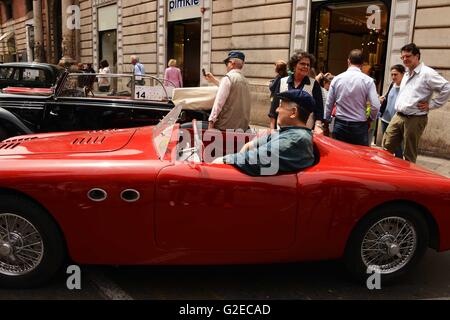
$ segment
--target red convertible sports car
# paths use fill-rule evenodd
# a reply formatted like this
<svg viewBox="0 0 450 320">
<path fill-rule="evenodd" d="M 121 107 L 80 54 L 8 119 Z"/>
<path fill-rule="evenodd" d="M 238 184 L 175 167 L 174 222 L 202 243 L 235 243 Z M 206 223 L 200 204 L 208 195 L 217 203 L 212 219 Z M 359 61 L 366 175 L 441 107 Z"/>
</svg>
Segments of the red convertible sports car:
<svg viewBox="0 0 450 320">
<path fill-rule="evenodd" d="M 182 130 L 176 121 L 182 105 L 174 108 L 157 126 L 115 130 L 37 134 L 11 138 L 0 143 L 0 287 L 30 287 L 44 283 L 58 271 L 67 257 L 79 264 L 143 265 L 242 264 L 291 262 L 342 258 L 349 271 L 359 279 L 368 279 L 367 269 L 371 267 L 380 272 L 383 280 L 392 280 L 408 271 L 419 261 L 428 247 L 441 251 L 450 250 L 450 180 L 373 148 L 348 145 L 319 135 L 314 138 L 316 161 L 314 165 L 300 172 L 256 177 L 246 175 L 230 165 L 203 162 L 201 152 L 206 142 L 196 124 L 189 129 L 193 139 L 182 137 Z M 224 139 L 224 145 L 236 147 L 236 140 L 249 141 L 252 133 L 237 133 Z"/>
</svg>

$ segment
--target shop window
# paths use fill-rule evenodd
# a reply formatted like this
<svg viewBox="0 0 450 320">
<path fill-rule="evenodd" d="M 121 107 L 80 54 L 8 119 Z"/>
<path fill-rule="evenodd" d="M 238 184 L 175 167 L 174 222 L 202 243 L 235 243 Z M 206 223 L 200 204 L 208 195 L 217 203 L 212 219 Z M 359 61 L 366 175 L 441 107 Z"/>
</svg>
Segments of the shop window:
<svg viewBox="0 0 450 320">
<path fill-rule="evenodd" d="M 98 9 L 98 15 L 99 57 L 98 64 L 103 60 L 107 60 L 112 73 L 117 71 L 117 5 L 110 5 Z"/>
<path fill-rule="evenodd" d="M 336 1 L 328 1 L 313 4 L 313 22 L 310 39 L 310 52 L 314 53 L 317 59 L 316 72 L 330 72 L 334 75 L 346 71 L 348 53 L 353 49 L 362 49 L 365 63 L 363 70 L 375 79 L 379 92 L 383 80 L 384 68 L 387 45 L 387 41 L 389 14 L 389 6 L 383 1 L 365 1 L 350 3 L 340 3 Z"/>
<path fill-rule="evenodd" d="M 5 1 L 4 4 L 6 20 L 9 20 L 13 18 L 13 12 L 12 1 Z"/>
<path fill-rule="evenodd" d="M 26 0 L 26 8 L 27 12 L 32 11 L 33 11 L 33 0 Z"/>
<path fill-rule="evenodd" d="M 99 32 L 100 45 L 99 49 L 100 57 L 99 61 L 107 60 L 112 72 L 116 72 L 117 58 L 117 34 L 116 30 L 107 30 Z"/>
<path fill-rule="evenodd" d="M 181 69 L 183 80 L 184 87 L 195 87 L 200 85 L 200 70 L 201 24 L 201 19 L 192 19 L 173 22 L 170 22 L 168 28 L 167 59 L 173 59 L 177 60 L 177 66 Z"/>
<path fill-rule="evenodd" d="M 15 55 L 16 53 L 16 42 L 14 37 L 10 37 L 7 41 L 8 54 L 9 53 L 11 55 Z"/>
</svg>

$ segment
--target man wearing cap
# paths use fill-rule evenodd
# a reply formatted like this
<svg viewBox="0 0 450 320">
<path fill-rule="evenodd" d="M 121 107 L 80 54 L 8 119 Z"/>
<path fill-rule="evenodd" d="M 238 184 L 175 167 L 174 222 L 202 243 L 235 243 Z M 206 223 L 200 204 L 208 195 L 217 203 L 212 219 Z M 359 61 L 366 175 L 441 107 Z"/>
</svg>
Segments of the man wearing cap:
<svg viewBox="0 0 450 320">
<path fill-rule="evenodd" d="M 244 65 L 245 55 L 239 51 L 230 51 L 228 56 L 224 61 L 226 67 L 227 73 L 220 81 L 208 72 L 205 77 L 209 81 L 219 86 L 213 107 L 210 115 L 208 128 L 211 129 L 213 128 L 221 130 L 232 129 L 239 129 L 246 130 L 249 128 L 250 110 L 251 103 L 249 85 L 247 80 L 241 71 Z"/>
<path fill-rule="evenodd" d="M 311 95 L 304 91 L 299 89 L 294 89 L 276 94 L 281 100 L 280 106 L 277 109 L 278 114 L 277 121 L 280 129 L 256 138 L 251 141 L 244 146 L 239 153 L 226 155 L 222 158 L 217 159 L 212 163 L 220 163 L 231 164 L 245 173 L 252 176 L 272 175 L 283 172 L 296 172 L 302 169 L 314 165 L 314 158 L 312 136 L 312 131 L 306 125 L 309 115 L 315 108 L 315 102 Z"/>
</svg>

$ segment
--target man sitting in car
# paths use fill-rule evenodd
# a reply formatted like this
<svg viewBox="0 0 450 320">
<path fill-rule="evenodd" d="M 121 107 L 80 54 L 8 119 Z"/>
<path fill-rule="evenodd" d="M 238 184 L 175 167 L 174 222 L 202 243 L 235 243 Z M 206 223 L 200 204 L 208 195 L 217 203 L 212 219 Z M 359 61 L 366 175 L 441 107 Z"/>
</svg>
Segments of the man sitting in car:
<svg viewBox="0 0 450 320">
<path fill-rule="evenodd" d="M 281 100 L 280 106 L 277 108 L 278 116 L 277 122 L 280 127 L 280 129 L 256 138 L 244 145 L 239 153 L 230 154 L 215 160 L 214 163 L 221 163 L 230 164 L 247 174 L 252 176 L 273 175 L 278 173 L 295 172 L 313 165 L 314 159 L 312 136 L 312 131 L 306 127 L 306 123 L 311 112 L 314 110 L 315 102 L 311 95 L 302 90 L 296 89 L 287 91 L 276 94 Z"/>
</svg>

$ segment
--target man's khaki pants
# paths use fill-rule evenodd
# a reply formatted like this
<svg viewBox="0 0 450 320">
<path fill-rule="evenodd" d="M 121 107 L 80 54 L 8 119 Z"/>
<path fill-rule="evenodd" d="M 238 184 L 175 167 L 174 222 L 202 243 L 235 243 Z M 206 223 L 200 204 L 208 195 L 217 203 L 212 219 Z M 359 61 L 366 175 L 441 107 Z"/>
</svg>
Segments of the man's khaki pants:
<svg viewBox="0 0 450 320">
<path fill-rule="evenodd" d="M 383 137 L 383 143 L 382 141 L 383 148 L 391 153 L 395 153 L 395 151 L 401 144 L 404 140 L 404 158 L 409 161 L 415 163 L 417 158 L 418 145 L 421 137 L 427 124 L 428 119 L 427 115 L 417 116 L 412 116 L 400 115 L 396 113 L 390 122 Z"/>
</svg>

